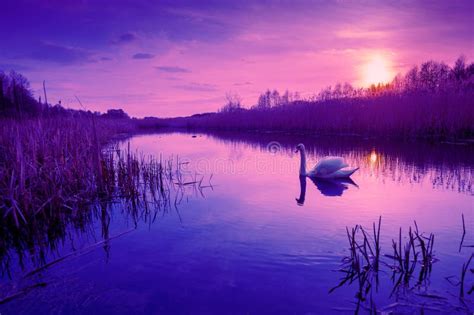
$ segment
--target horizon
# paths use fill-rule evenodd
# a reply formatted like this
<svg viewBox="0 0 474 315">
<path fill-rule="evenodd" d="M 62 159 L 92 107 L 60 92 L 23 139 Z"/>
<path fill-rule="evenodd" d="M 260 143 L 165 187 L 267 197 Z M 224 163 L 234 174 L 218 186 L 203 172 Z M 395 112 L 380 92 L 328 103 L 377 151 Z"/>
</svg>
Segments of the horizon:
<svg viewBox="0 0 474 315">
<path fill-rule="evenodd" d="M 4 48 L 0 54 L 0 69 L 19 71 L 30 79 L 32 90 L 36 97 L 42 94 L 42 83 L 45 79 L 50 102 L 55 105 L 60 99 L 66 108 L 81 109 L 75 98 L 76 94 L 88 110 L 104 112 L 112 108 L 121 108 L 133 117 L 176 117 L 216 111 L 225 103 L 225 95 L 230 92 L 240 94 L 245 108 L 255 104 L 260 93 L 268 89 L 296 91 L 306 98 L 331 84 L 347 82 L 357 87 L 389 82 L 395 76 L 424 61 L 435 60 L 452 65 L 461 54 L 470 62 L 474 54 L 472 43 L 472 15 L 474 4 L 468 1 L 457 1 L 453 3 L 402 3 L 382 4 L 369 1 L 362 3 L 332 1 L 265 4 L 260 2 L 230 3 L 213 1 L 197 4 L 190 1 L 154 4 L 147 1 L 130 2 L 122 1 L 111 4 L 86 2 L 67 4 L 56 1 L 45 3 L 34 1 L 18 1 L 2 5 L 9 14 L 0 22 Z M 12 28 L 19 14 L 30 17 L 20 27 Z"/>
</svg>

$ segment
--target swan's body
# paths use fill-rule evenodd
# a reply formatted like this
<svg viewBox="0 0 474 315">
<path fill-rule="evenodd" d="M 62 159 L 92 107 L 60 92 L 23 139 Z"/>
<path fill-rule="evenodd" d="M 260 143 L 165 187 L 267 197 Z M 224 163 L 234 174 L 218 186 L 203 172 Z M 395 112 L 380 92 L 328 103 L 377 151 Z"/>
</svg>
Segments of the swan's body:
<svg viewBox="0 0 474 315">
<path fill-rule="evenodd" d="M 314 178 L 347 178 L 351 176 L 359 168 L 348 168 L 348 164 L 344 160 L 342 157 L 331 157 L 333 156 L 326 157 L 319 161 L 313 168 L 308 171 L 306 169 L 306 157 L 305 148 L 303 144 L 299 144 L 296 148 L 300 153 L 301 158 L 300 171 L 300 176 L 306 176 Z"/>
</svg>

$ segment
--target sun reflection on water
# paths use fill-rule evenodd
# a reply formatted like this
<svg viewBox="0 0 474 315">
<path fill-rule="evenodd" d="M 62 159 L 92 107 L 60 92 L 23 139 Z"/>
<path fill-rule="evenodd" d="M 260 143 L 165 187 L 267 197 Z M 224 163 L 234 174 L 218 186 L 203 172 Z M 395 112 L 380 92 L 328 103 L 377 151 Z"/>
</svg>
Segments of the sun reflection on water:
<svg viewBox="0 0 474 315">
<path fill-rule="evenodd" d="M 375 151 L 374 149 L 370 154 L 370 158 L 369 156 L 370 162 L 372 165 L 376 163 L 378 159 L 378 156 L 376 152 Z"/>
</svg>

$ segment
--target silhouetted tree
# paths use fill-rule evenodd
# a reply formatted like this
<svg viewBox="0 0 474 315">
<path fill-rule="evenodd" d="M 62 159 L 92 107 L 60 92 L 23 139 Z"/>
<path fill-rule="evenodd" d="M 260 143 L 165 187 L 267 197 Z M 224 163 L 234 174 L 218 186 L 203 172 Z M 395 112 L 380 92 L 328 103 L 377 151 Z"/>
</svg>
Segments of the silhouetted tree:
<svg viewBox="0 0 474 315">
<path fill-rule="evenodd" d="M 106 113 L 102 115 L 104 118 L 117 119 L 128 119 L 130 118 L 127 113 L 126 113 L 121 109 L 109 109 Z"/>
<path fill-rule="evenodd" d="M 0 71 L 0 114 L 4 116 L 15 116 L 19 117 L 23 115 L 33 115 L 39 112 L 38 102 L 34 99 L 31 91 L 29 81 L 22 75 L 14 71 L 12 71 L 7 75 Z"/>
<path fill-rule="evenodd" d="M 257 105 L 257 109 L 269 109 L 271 106 L 271 94 L 270 90 L 267 90 L 267 91 L 260 95 L 258 101 Z"/>
<path fill-rule="evenodd" d="M 419 78 L 422 86 L 425 90 L 434 91 L 441 87 L 446 86 L 445 85 L 449 78 L 449 68 L 446 64 L 433 61 L 430 61 L 423 63 L 420 69 Z"/>
<path fill-rule="evenodd" d="M 451 72 L 455 80 L 460 81 L 464 80 L 466 77 L 466 69 L 465 58 L 464 56 L 460 56 L 456 61 L 454 66 Z"/>
<path fill-rule="evenodd" d="M 282 105 L 285 105 L 289 103 L 290 101 L 290 94 L 288 90 L 287 89 L 283 95 L 282 95 L 280 100 Z"/>
<path fill-rule="evenodd" d="M 237 94 L 227 93 L 226 96 L 226 103 L 220 110 L 220 112 L 231 112 L 238 111 L 242 109 L 241 102 L 241 97 Z"/>
</svg>

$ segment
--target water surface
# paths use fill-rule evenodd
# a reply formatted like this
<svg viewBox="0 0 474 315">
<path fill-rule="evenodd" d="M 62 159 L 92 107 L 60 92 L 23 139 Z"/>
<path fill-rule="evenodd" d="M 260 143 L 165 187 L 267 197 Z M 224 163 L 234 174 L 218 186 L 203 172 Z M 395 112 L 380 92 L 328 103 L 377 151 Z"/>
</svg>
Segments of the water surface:
<svg viewBox="0 0 474 315">
<path fill-rule="evenodd" d="M 348 242 L 345 228 L 359 224 L 368 228 L 382 216 L 381 240 L 382 253 L 392 254 L 391 242 L 398 237 L 399 228 L 406 232 L 416 221 L 421 231 L 435 234 L 435 262 L 429 279 L 416 286 L 416 278 L 392 295 L 393 284 L 389 267 L 381 269 L 378 286 L 373 288 L 369 296 L 378 309 L 391 308 L 395 302 L 398 311 L 418 312 L 423 304 L 427 313 L 465 313 L 472 305 L 473 294 L 467 296 L 465 306 L 458 301 L 459 287 L 454 285 L 473 247 L 458 248 L 463 233 L 461 215 L 465 216 L 467 233 L 463 244 L 474 245 L 474 206 L 473 202 L 474 152 L 472 147 L 446 144 L 396 143 L 372 139 L 340 138 L 324 138 L 278 134 L 210 134 L 164 133 L 135 136 L 129 140 L 131 149 L 161 158 L 178 157 L 187 176 L 203 182 L 204 190 L 188 190 L 177 206 L 161 212 L 156 216 L 134 215 L 117 205 L 107 208 L 110 218 L 105 225 L 100 215 L 92 216 L 83 226 L 69 225 L 68 233 L 47 250 L 42 262 L 30 261 L 35 252 L 24 253 L 22 268 L 15 253 L 11 252 L 10 278 L 5 273 L 3 289 L 28 287 L 32 283 L 45 283 L 0 306 L 1 314 L 108 314 L 217 313 L 336 314 L 353 313 L 356 308 L 357 284 L 343 286 L 329 294 L 328 291 L 339 283 L 341 259 L 348 254 Z M 335 182 L 303 180 L 298 176 L 299 156 L 292 151 L 299 142 L 306 144 L 309 166 L 325 155 L 341 155 L 352 165 L 360 167 L 350 182 Z M 99 242 L 105 238 L 110 240 L 85 252 L 55 264 L 28 278 L 24 275 L 37 266 Z M 466 288 L 474 284 L 473 273 L 466 275 Z"/>
</svg>

